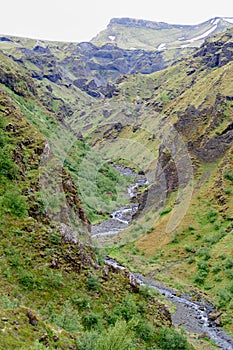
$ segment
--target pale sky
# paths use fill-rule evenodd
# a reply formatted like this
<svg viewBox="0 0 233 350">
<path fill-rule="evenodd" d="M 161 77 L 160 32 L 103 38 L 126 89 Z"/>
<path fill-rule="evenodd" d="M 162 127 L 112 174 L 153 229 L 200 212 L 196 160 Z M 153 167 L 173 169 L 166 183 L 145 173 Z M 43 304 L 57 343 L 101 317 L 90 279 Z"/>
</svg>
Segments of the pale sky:
<svg viewBox="0 0 233 350">
<path fill-rule="evenodd" d="M 217 16 L 224 17 L 233 17 L 233 0 L 223 0 L 219 1 L 211 0 L 197 0 L 193 1 L 185 0 L 99 0 L 86 0 L 82 1 L 76 0 L 2 0 L 1 7 L 0 34 L 21 36 L 42 39 L 64 41 L 76 41 L 74 42 L 88 41 L 105 28 L 112 17 L 127 17 L 145 19 L 164 22 L 180 24 L 197 24 L 209 19 Z"/>
</svg>

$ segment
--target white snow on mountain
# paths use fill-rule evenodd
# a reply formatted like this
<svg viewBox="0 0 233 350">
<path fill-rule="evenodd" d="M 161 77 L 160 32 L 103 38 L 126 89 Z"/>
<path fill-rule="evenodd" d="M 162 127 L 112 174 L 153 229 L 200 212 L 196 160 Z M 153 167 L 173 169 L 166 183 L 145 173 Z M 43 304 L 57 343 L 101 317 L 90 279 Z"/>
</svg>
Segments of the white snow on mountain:
<svg viewBox="0 0 233 350">
<path fill-rule="evenodd" d="M 223 19 L 228 22 L 233 24 L 233 17 L 224 17 Z"/>
<path fill-rule="evenodd" d="M 166 43 L 162 43 L 158 46 L 157 50 L 160 51 L 167 49 L 166 48 Z"/>
<path fill-rule="evenodd" d="M 201 35 L 198 36 L 188 40 L 190 42 L 192 42 L 203 39 L 205 38 L 213 32 L 217 27 L 216 21 L 215 23 L 212 28 L 211 28 L 207 31 Z"/>
<path fill-rule="evenodd" d="M 111 36 L 111 34 L 108 38 L 112 41 L 113 41 L 117 38 L 115 36 Z"/>
<path fill-rule="evenodd" d="M 220 18 L 216 18 L 218 19 L 212 19 L 210 23 L 213 25 L 217 25 L 220 21 Z"/>
</svg>

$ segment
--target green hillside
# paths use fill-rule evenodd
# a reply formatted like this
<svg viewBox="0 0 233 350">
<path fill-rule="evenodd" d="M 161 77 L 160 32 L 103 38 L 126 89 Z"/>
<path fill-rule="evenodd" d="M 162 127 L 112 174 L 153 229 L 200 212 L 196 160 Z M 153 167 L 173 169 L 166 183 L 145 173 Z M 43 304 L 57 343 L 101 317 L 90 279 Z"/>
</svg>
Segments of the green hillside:
<svg viewBox="0 0 233 350">
<path fill-rule="evenodd" d="M 183 58 L 169 67 L 161 66 L 154 70 L 145 72 L 142 63 L 144 57 L 152 58 L 147 49 L 160 44 L 169 28 L 169 50 L 173 50 L 174 39 L 181 29 L 174 26 L 130 20 L 112 20 L 109 27 L 94 40 L 101 48 L 90 43 L 55 43 L 8 37 L 0 37 L 0 230 L 2 237 L 0 248 L 1 255 L 0 306 L 0 349 L 70 349 L 87 350 L 172 349 L 214 349 L 214 344 L 204 335 L 186 334 L 193 345 L 188 344 L 182 330 L 175 330 L 171 318 L 174 308 L 166 299 L 146 287 L 140 287 L 136 278 L 129 270 L 109 265 L 104 261 L 107 254 L 132 270 L 176 289 L 178 294 L 185 291 L 194 299 L 206 299 L 213 303 L 216 309 L 218 323 L 233 336 L 233 258 L 233 198 L 233 156 L 232 151 L 233 129 L 233 29 L 222 32 L 230 24 L 227 20 L 217 18 L 194 28 L 186 28 L 186 40 L 201 36 L 212 28 L 222 33 L 194 41 L 190 55 L 185 52 Z M 132 168 L 135 173 L 144 174 L 149 182 L 139 188 L 132 201 L 139 200 L 139 208 L 131 224 L 117 235 L 93 240 L 91 236 L 91 225 L 110 219 L 113 211 L 128 204 L 127 188 L 133 180 L 117 171 L 115 165 Z M 124 37 L 137 46 L 143 29 L 146 38 L 142 40 L 145 52 L 140 49 L 134 57 L 130 48 L 114 48 L 114 43 L 106 44 L 106 35 L 114 35 L 118 26 L 125 29 Z M 134 62 L 141 70 L 116 71 L 111 62 L 121 67 L 118 54 L 127 56 L 127 62 Z M 161 37 L 156 44 L 151 42 L 154 32 L 159 30 Z M 129 33 L 136 24 L 138 29 L 134 40 Z"/>
<path fill-rule="evenodd" d="M 69 171 L 63 167 L 65 141 L 71 141 L 74 136 L 70 129 L 64 125 L 59 116 L 48 107 L 28 72 L 10 58 L 1 54 L 0 141 L 1 145 L 0 160 L 0 219 L 1 241 L 0 254 L 1 258 L 0 305 L 0 349 L 102 349 L 106 348 L 119 349 L 147 349 L 164 342 L 163 337 L 164 327 L 174 340 L 183 342 L 184 348 L 188 348 L 185 338 L 171 327 L 170 313 L 157 297 L 146 290 L 142 290 L 127 270 L 120 272 L 104 264 L 104 254 L 90 242 L 89 221 L 84 213 L 75 182 Z M 76 151 L 76 162 L 85 149 L 84 143 L 76 136 L 72 151 Z M 64 139 L 58 144 L 55 140 L 61 138 L 61 132 Z"/>
<path fill-rule="evenodd" d="M 132 77 L 120 85 L 121 95 L 132 103 L 140 103 L 140 110 L 138 114 L 136 132 L 134 126 L 126 125 L 118 135 L 144 145 L 144 164 L 139 155 L 134 157 L 136 163 L 143 164 L 142 169 L 150 175 L 154 169 L 155 179 L 142 198 L 142 213 L 137 222 L 118 238 L 120 243 L 123 239 L 125 244 L 120 254 L 118 250 L 112 250 L 113 256 L 122 259 L 133 268 L 182 290 L 201 290 L 223 312 L 222 323 L 232 333 L 232 255 L 233 251 L 232 238 L 233 229 L 232 224 L 232 176 L 233 172 L 232 141 L 233 104 L 232 47 L 232 30 L 225 34 L 209 39 L 195 54 L 166 70 L 151 75 L 147 78 L 140 76 Z M 153 153 L 152 159 L 146 160 L 145 156 L 148 151 Z M 162 201 L 161 192 L 165 188 L 166 198 Z M 142 89 L 136 91 L 136 87 L 141 85 Z M 130 237 L 131 243 L 126 243 Z M 185 194 L 186 187 L 188 195 Z"/>
</svg>

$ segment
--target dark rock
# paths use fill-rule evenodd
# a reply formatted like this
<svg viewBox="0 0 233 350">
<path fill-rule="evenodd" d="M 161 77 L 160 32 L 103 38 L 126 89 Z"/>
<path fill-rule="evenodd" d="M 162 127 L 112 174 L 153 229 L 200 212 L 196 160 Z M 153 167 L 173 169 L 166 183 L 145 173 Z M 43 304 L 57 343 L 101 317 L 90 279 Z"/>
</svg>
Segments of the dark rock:
<svg viewBox="0 0 233 350">
<path fill-rule="evenodd" d="M 48 334 L 44 334 L 44 336 L 43 334 L 39 340 L 39 342 L 43 344 L 45 347 L 49 347 L 49 341 Z"/>
<path fill-rule="evenodd" d="M 209 314 L 208 318 L 212 321 L 214 321 L 221 316 L 222 312 L 220 311 L 218 312 L 216 312 Z"/>
<path fill-rule="evenodd" d="M 134 133 L 140 129 L 141 125 L 134 125 L 133 128 L 133 133 Z"/>
<path fill-rule="evenodd" d="M 233 130 L 233 122 L 231 122 L 224 131 L 222 131 L 221 135 L 223 135 L 227 133 L 229 131 Z"/>
<path fill-rule="evenodd" d="M 10 38 L 2 36 L 1 38 L 0 36 L 0 41 L 3 42 L 12 42 L 14 41 L 10 39 Z"/>
<path fill-rule="evenodd" d="M 39 322 L 37 318 L 32 312 L 30 309 L 27 311 L 27 315 L 29 319 L 29 323 L 34 326 L 36 326 L 38 323 Z"/>
<path fill-rule="evenodd" d="M 101 96 L 101 94 L 97 91 L 91 91 L 89 90 L 87 91 L 88 95 L 89 95 L 96 98 L 100 98 Z"/>
<path fill-rule="evenodd" d="M 220 136 L 215 136 L 207 141 L 204 146 L 204 147 L 194 150 L 194 152 L 193 153 L 197 155 L 200 160 L 206 162 L 211 162 L 223 156 L 226 151 L 232 146 L 233 138 L 233 133 L 231 129 L 231 132 L 229 132 Z"/>
<path fill-rule="evenodd" d="M 229 32 L 228 34 L 224 33 L 221 40 L 215 41 L 209 41 L 207 40 L 201 47 L 194 56 L 195 57 L 201 57 L 201 64 L 204 66 L 212 68 L 217 67 L 221 67 L 225 65 L 229 62 L 232 61 L 232 54 L 233 42 L 230 40 L 232 36 Z"/>
<path fill-rule="evenodd" d="M 210 335 L 209 337 L 208 333 L 205 332 L 201 333 L 199 336 L 198 334 L 198 339 L 206 339 L 204 338 L 210 339 Z"/>
<path fill-rule="evenodd" d="M 123 128 L 123 127 L 122 123 L 118 122 L 119 123 L 116 123 L 110 126 L 110 128 L 105 131 L 103 135 L 104 138 L 110 138 L 108 137 L 114 138 L 120 133 Z M 116 133 L 117 131 L 117 135 Z"/>
<path fill-rule="evenodd" d="M 41 46 L 37 45 L 33 50 L 35 52 L 39 54 L 50 54 L 50 49 L 47 47 L 45 48 Z"/>
<path fill-rule="evenodd" d="M 79 88 L 83 88 L 85 87 L 88 80 L 87 78 L 80 78 L 75 80 L 74 79 L 73 84 Z"/>
<path fill-rule="evenodd" d="M 133 273 L 127 271 L 126 274 L 127 277 L 129 281 L 129 283 L 132 288 L 134 292 L 139 292 L 140 288 L 140 282 Z"/>
<path fill-rule="evenodd" d="M 220 327 L 222 324 L 221 317 L 217 317 L 219 318 L 215 318 L 217 319 L 214 321 L 216 325 Z"/>
<path fill-rule="evenodd" d="M 53 73 L 49 74 L 45 74 L 44 77 L 45 78 L 46 78 L 51 81 L 51 82 L 56 83 L 60 80 L 62 79 L 62 77 L 60 73 Z"/>
<path fill-rule="evenodd" d="M 51 85 L 47 85 L 46 87 L 48 91 L 52 93 L 53 89 L 52 89 Z"/>
<path fill-rule="evenodd" d="M 110 98 L 119 94 L 119 89 L 117 88 L 116 87 L 114 84 L 108 83 L 107 84 L 106 88 L 105 88 L 102 90 L 105 97 Z"/>
<path fill-rule="evenodd" d="M 145 74 L 152 73 L 166 67 L 161 53 L 156 51 L 138 50 L 126 50 L 118 47 L 113 44 L 108 43 L 100 47 L 99 47 L 87 42 L 78 44 L 76 47 L 70 47 L 69 56 L 58 64 L 67 71 L 67 65 L 74 76 L 74 84 L 81 89 L 92 95 L 94 91 L 102 92 L 105 97 L 110 98 L 118 93 L 117 89 L 114 85 L 114 82 L 121 80 L 128 74 L 132 74 L 138 72 Z M 97 86 L 97 87 L 88 86 L 88 81 L 93 80 Z M 93 97 L 98 97 L 98 95 L 93 95 Z M 113 82 L 108 85 L 108 82 Z"/>
<path fill-rule="evenodd" d="M 195 73 L 196 70 L 194 69 L 192 69 L 186 72 L 187 76 L 192 75 L 194 73 Z"/>
</svg>

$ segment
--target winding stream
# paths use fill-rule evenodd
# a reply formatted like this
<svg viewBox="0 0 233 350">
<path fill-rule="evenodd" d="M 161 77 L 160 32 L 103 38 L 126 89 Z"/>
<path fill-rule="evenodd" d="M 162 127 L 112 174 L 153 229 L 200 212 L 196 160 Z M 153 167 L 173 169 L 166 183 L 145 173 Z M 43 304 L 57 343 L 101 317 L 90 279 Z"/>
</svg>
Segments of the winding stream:
<svg viewBox="0 0 233 350">
<path fill-rule="evenodd" d="M 146 278 L 136 274 L 133 274 L 139 284 L 148 286 L 155 289 L 165 296 L 167 300 L 173 302 L 176 306 L 176 310 L 172 318 L 173 324 L 184 327 L 188 332 L 201 335 L 205 335 L 214 340 L 219 348 L 225 350 L 233 350 L 233 338 L 231 337 L 220 327 L 212 319 L 211 315 L 216 312 L 212 304 L 205 300 L 199 301 L 193 301 L 191 297 L 186 293 L 178 294 L 176 291 L 164 286 L 160 283 L 146 280 Z M 126 228 L 132 222 L 132 217 L 138 210 L 138 203 L 131 203 L 126 206 L 118 209 L 111 214 L 111 218 L 97 225 L 92 225 L 92 238 L 115 235 Z M 129 200 L 135 197 L 135 191 L 141 186 L 148 184 L 146 177 L 143 175 L 137 175 L 133 173 L 131 169 L 118 167 L 118 169 L 122 174 L 135 177 L 134 184 L 127 189 Z M 126 269 L 126 267 L 120 265 L 114 260 L 108 257 L 107 257 L 104 264 L 106 264 L 122 270 Z"/>
<path fill-rule="evenodd" d="M 119 208 L 115 211 L 111 213 L 111 218 L 103 221 L 99 224 L 92 226 L 91 232 L 94 239 L 99 237 L 115 235 L 126 228 L 130 224 L 132 220 L 133 215 L 137 212 L 138 208 L 138 203 L 131 202 L 136 196 L 136 192 L 138 188 L 149 183 L 144 175 L 135 174 L 130 168 L 123 168 L 119 166 L 114 166 L 122 175 L 129 176 L 135 180 L 133 184 L 127 188 L 127 194 L 126 194 L 129 199 L 129 204 L 121 208 Z"/>
<path fill-rule="evenodd" d="M 137 280 L 140 285 L 146 285 L 157 290 L 166 297 L 166 299 L 172 302 L 176 305 L 176 310 L 172 318 L 173 324 L 178 326 L 182 325 L 188 332 L 198 334 L 203 334 L 214 340 L 216 344 L 220 349 L 227 350 L 233 350 L 233 338 L 228 335 L 222 328 L 217 326 L 215 322 L 211 318 L 211 314 L 215 312 L 215 310 L 212 304 L 205 300 L 201 301 L 193 301 L 189 295 L 185 293 L 177 295 L 176 291 L 170 288 L 164 286 L 160 283 L 152 282 L 147 281 L 144 277 L 133 273 L 134 277 L 138 279 Z M 121 265 L 120 265 L 113 259 L 107 257 L 104 264 L 110 265 L 114 267 L 123 270 L 127 268 Z"/>
</svg>

